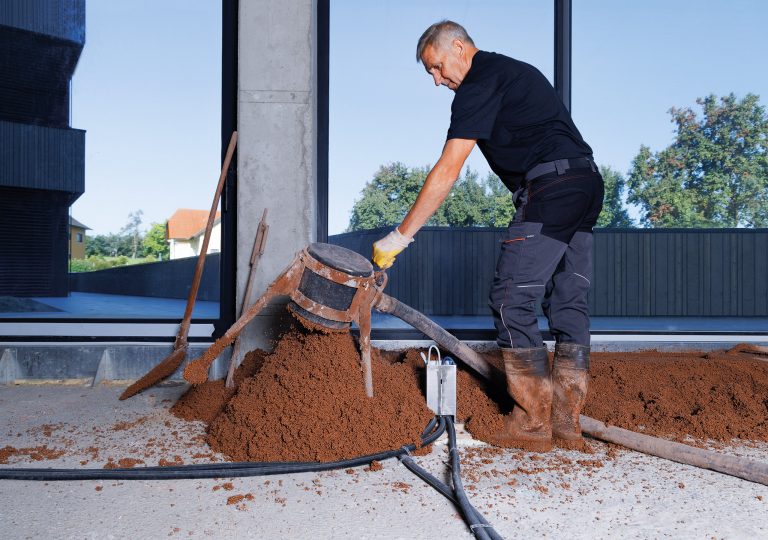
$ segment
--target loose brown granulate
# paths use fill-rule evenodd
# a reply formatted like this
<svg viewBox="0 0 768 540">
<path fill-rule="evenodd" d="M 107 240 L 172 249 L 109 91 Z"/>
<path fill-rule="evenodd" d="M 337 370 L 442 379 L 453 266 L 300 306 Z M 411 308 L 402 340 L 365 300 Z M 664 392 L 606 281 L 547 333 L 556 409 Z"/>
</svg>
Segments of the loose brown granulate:
<svg viewBox="0 0 768 540">
<path fill-rule="evenodd" d="M 13 457 L 26 456 L 34 461 L 53 460 L 58 458 L 65 454 L 66 450 L 58 450 L 50 448 L 46 445 L 32 447 L 20 448 L 10 446 L 6 446 L 0 449 L 0 464 L 7 464 L 9 459 Z"/>
<path fill-rule="evenodd" d="M 148 417 L 144 416 L 139 418 L 132 421 L 124 421 L 118 422 L 110 428 L 114 431 L 122 431 L 132 429 L 132 428 L 143 424 L 147 422 Z"/>
<path fill-rule="evenodd" d="M 228 497 L 227 501 L 227 505 L 234 505 L 239 503 L 244 500 L 253 501 L 255 497 L 250 493 L 245 494 L 241 494 L 235 495 Z"/>
<path fill-rule="evenodd" d="M 747 353 L 675 353 L 641 352 L 620 354 L 604 353 L 596 355 L 591 367 L 591 386 L 584 413 L 606 423 L 651 435 L 668 437 L 685 442 L 687 436 L 700 440 L 728 441 L 735 439 L 768 441 L 768 363 Z"/>
<path fill-rule="evenodd" d="M 421 432 L 433 414 L 427 407 L 418 383 L 418 373 L 407 363 L 393 364 L 383 361 L 374 350 L 372 363 L 375 396 L 369 399 L 365 394 L 357 345 L 349 333 L 318 334 L 292 329 L 282 336 L 274 352 L 267 356 L 260 371 L 242 382 L 228 404 L 209 426 L 208 441 L 213 450 L 239 461 L 332 461 L 388 450 L 419 441 Z"/>
<path fill-rule="evenodd" d="M 690 438 L 700 441 L 729 441 L 733 439 L 768 441 L 768 363 L 756 356 L 754 347 L 739 346 L 726 353 L 722 351 L 706 353 L 692 351 L 669 353 L 650 351 L 627 353 L 592 353 L 589 392 L 583 414 L 622 428 L 690 443 Z M 460 369 L 457 380 L 457 421 L 465 421 L 467 430 L 476 438 L 486 441 L 492 440 L 493 434 L 503 428 L 503 416 L 511 411 L 514 404 L 500 385 L 490 385 Z M 495 363 L 500 361 L 497 354 L 486 358 Z"/>
<path fill-rule="evenodd" d="M 375 460 L 371 462 L 369 466 L 364 468 L 364 471 L 369 472 L 377 472 L 383 470 L 383 466 L 381 462 L 377 460 Z"/>
<path fill-rule="evenodd" d="M 285 333 L 272 354 L 256 351 L 261 368 L 244 369 L 248 360 L 238 371 L 239 387 L 227 404 L 222 383 L 213 381 L 192 389 L 171 409 L 178 417 L 207 421 L 215 411 L 220 411 L 208 427 L 209 446 L 235 460 L 276 461 L 328 461 L 391 449 L 415 441 L 432 414 L 425 406 L 423 392 L 423 364 L 416 349 L 399 354 L 374 350 L 373 358 L 375 398 L 369 399 L 364 395 L 356 343 L 348 333 L 309 333 L 295 328 Z M 742 346 L 726 352 L 638 353 L 593 353 L 589 394 L 584 413 L 597 419 L 624 428 L 683 441 L 746 439 L 768 441 L 768 366 L 751 347 Z M 506 391 L 504 380 L 485 382 L 461 368 L 457 380 L 457 422 L 463 422 L 475 438 L 490 442 L 503 427 L 504 416 L 515 406 Z M 501 357 L 497 352 L 483 355 L 498 367 Z M 615 457 L 616 449 L 610 446 L 608 458 Z M 592 454 L 589 444 L 581 450 Z M 378 470 L 374 465 L 365 471 Z"/>
<path fill-rule="evenodd" d="M 132 468 L 137 465 L 146 463 L 142 460 L 133 458 L 129 458 L 122 458 L 115 462 L 113 458 L 108 458 L 108 462 L 102 467 L 105 469 L 128 468 Z"/>
<path fill-rule="evenodd" d="M 161 458 L 157 464 L 162 467 L 185 465 L 183 460 L 179 455 L 174 455 L 171 461 L 165 458 Z"/>
<path fill-rule="evenodd" d="M 222 411 L 235 392 L 235 389 L 226 388 L 224 380 L 216 380 L 193 386 L 184 394 L 170 410 L 176 416 L 185 420 L 198 420 L 208 424 Z M 258 349 L 246 354 L 243 360 L 235 373 L 234 380 L 236 387 L 246 378 L 254 375 L 261 368 L 266 352 Z"/>
</svg>

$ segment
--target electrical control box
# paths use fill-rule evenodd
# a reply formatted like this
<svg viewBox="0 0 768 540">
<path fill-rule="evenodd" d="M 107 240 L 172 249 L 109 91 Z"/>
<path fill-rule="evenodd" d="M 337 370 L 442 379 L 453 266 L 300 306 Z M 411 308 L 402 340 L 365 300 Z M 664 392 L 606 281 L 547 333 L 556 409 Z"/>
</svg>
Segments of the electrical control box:
<svg viewBox="0 0 768 540">
<path fill-rule="evenodd" d="M 455 417 L 456 413 L 456 388 L 457 368 L 454 362 L 449 356 L 441 359 L 438 356 L 437 360 L 431 360 L 426 361 L 426 371 L 427 403 L 428 407 L 438 415 L 450 415 Z"/>
</svg>

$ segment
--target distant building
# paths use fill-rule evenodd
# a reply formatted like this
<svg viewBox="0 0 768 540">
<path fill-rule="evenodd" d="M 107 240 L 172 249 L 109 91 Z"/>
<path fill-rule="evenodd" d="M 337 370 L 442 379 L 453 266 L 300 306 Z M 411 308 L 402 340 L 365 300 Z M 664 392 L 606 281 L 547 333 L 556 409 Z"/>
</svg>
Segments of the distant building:
<svg viewBox="0 0 768 540">
<path fill-rule="evenodd" d="M 86 230 L 90 230 L 90 228 L 70 216 L 69 221 L 69 251 L 71 259 L 85 259 L 86 235 Z"/>
<path fill-rule="evenodd" d="M 69 207 L 84 191 L 85 131 L 70 128 L 70 83 L 85 42 L 85 0 L 1 0 L 0 5 L 0 295 L 19 296 L 65 296 L 68 292 L 68 226 Z"/>
<path fill-rule="evenodd" d="M 209 214 L 209 210 L 179 209 L 167 220 L 167 236 L 170 246 L 170 259 L 175 259 L 198 256 L 202 247 L 203 238 Z M 221 246 L 221 214 L 217 211 L 208 247 L 207 254 L 220 252 Z"/>
</svg>

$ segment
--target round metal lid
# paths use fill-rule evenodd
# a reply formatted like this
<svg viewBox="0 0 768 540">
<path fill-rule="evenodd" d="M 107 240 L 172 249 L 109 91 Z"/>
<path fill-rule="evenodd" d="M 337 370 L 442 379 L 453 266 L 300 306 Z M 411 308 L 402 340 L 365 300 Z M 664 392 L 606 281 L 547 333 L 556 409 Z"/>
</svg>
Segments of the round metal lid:
<svg viewBox="0 0 768 540">
<path fill-rule="evenodd" d="M 320 262 L 334 269 L 356 277 L 367 277 L 373 275 L 373 267 L 370 261 L 361 255 L 351 250 L 340 246 L 324 243 L 312 243 L 307 248 L 310 255 Z"/>
</svg>

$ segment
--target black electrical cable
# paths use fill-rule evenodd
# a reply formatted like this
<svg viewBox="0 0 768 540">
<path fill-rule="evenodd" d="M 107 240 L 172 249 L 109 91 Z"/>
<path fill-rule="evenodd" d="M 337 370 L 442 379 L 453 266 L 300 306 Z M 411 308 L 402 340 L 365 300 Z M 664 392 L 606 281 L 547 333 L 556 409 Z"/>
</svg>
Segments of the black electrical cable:
<svg viewBox="0 0 768 540">
<path fill-rule="evenodd" d="M 416 464 L 414 460 L 405 454 L 399 458 L 405 467 L 415 474 L 457 506 L 458 502 L 454 495 L 453 490 L 447 485 Z M 489 523 L 479 511 L 473 507 L 475 514 L 473 521 L 479 521 L 488 526 L 487 531 L 492 540 L 503 540 L 503 538 L 491 527 Z"/>
<path fill-rule="evenodd" d="M 354 467 L 367 464 L 374 460 L 381 461 L 415 450 L 416 446 L 412 444 L 399 449 L 340 461 L 324 463 L 310 462 L 257 462 L 217 463 L 179 466 L 103 469 L 52 469 L 30 468 L 0 468 L 0 480 L 57 481 L 92 480 L 158 480 L 261 476 L 307 472 L 315 472 Z M 430 444 L 439 438 L 445 431 L 446 422 L 444 418 L 432 418 L 422 436 L 421 446 Z"/>
<path fill-rule="evenodd" d="M 460 474 L 460 460 L 456 443 L 456 435 L 452 417 L 447 417 L 446 422 L 449 440 L 449 452 L 451 468 L 451 476 L 454 489 L 458 504 L 465 518 L 476 538 L 483 540 L 490 540 L 490 536 L 486 530 L 489 526 L 476 519 L 474 507 L 470 503 L 464 490 Z"/>
<path fill-rule="evenodd" d="M 458 501 L 454 494 L 453 490 L 446 484 L 421 467 L 408 455 L 403 455 L 399 457 L 404 466 L 452 502 L 458 506 Z M 486 530 L 491 540 L 503 540 L 503 538 L 493 529 L 485 518 L 473 505 L 474 516 L 472 522 L 478 521 L 487 526 Z"/>
</svg>

